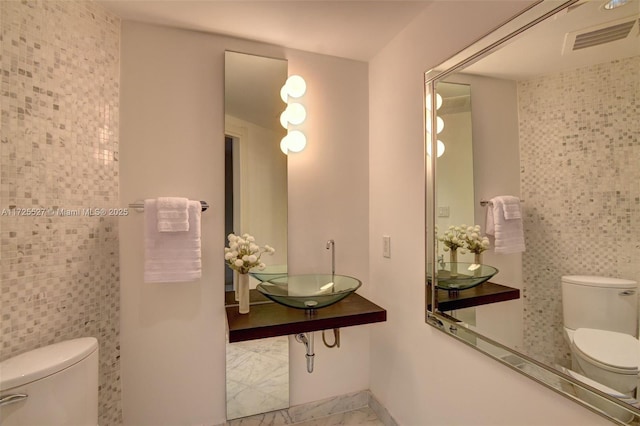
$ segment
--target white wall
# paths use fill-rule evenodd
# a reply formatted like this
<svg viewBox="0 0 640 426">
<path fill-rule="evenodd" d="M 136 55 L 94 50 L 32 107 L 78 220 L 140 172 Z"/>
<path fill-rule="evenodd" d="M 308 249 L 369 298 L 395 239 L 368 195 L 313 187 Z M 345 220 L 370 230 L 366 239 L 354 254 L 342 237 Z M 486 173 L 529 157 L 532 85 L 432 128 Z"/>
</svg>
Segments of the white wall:
<svg viewBox="0 0 640 426">
<path fill-rule="evenodd" d="M 126 22 L 122 26 L 120 177 L 122 206 L 139 199 L 168 195 L 179 195 L 208 201 L 212 207 L 202 215 L 203 277 L 195 283 L 149 284 L 142 283 L 143 247 L 142 214 L 133 214 L 120 221 L 122 383 L 124 424 L 132 425 L 220 424 L 225 420 L 225 316 L 223 304 L 224 183 L 224 49 L 289 59 L 289 74 L 301 74 L 309 86 L 304 98 L 308 116 L 303 128 L 308 138 L 307 150 L 289 157 L 289 262 L 291 272 L 330 271 L 330 254 L 325 248 L 326 239 L 336 239 L 337 272 L 362 278 L 362 294 L 370 293 L 368 278 L 368 93 L 367 64 L 212 35 Z M 316 344 L 316 368 L 314 374 L 307 374 L 303 346 L 293 341 L 291 345 L 290 377 L 292 405 L 368 388 L 369 380 L 369 326 L 344 329 L 340 350 L 330 350 Z"/>
<path fill-rule="evenodd" d="M 371 329 L 371 390 L 401 425 L 587 425 L 610 424 L 600 417 L 425 324 L 424 319 L 424 240 L 423 117 L 422 111 L 423 73 L 491 29 L 500 22 L 528 4 L 524 2 L 471 2 L 434 2 L 420 15 L 370 63 L 370 249 L 371 281 L 374 299 L 382 301 L 388 312 L 388 322 Z M 382 258 L 380 239 L 385 234 L 392 236 L 392 258 Z"/>
</svg>

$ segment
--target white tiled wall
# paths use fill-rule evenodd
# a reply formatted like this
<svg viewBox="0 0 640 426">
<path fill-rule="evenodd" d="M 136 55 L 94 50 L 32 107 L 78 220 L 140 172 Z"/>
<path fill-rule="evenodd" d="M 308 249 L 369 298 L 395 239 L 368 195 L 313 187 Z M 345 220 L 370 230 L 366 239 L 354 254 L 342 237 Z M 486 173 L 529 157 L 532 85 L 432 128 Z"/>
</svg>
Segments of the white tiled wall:
<svg viewBox="0 0 640 426">
<path fill-rule="evenodd" d="M 521 187 L 526 217 L 524 221 L 527 250 L 523 257 L 525 341 L 529 352 L 550 362 L 569 361 L 569 350 L 562 336 L 562 308 L 560 279 L 562 275 L 598 275 L 640 280 L 640 89 L 640 56 L 519 82 L 518 86 L 520 126 Z"/>
<path fill-rule="evenodd" d="M 0 211 L 0 290 L 1 298 L 0 337 L 0 360 L 31 349 L 75 337 L 96 336 L 100 344 L 100 425 L 121 423 L 120 392 L 118 217 L 95 209 L 118 207 L 119 19 L 105 12 L 95 2 L 75 1 L 1 1 L 1 32 Z"/>
</svg>

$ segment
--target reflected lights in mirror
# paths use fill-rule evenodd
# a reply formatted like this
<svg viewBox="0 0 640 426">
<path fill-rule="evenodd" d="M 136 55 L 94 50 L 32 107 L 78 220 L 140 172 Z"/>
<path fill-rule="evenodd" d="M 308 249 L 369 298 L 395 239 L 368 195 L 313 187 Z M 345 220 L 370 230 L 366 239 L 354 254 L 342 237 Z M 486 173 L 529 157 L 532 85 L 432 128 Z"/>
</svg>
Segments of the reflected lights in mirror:
<svg viewBox="0 0 640 426">
<path fill-rule="evenodd" d="M 291 126 L 297 126 L 302 124 L 305 120 L 307 115 L 306 110 L 302 104 L 298 102 L 289 102 L 289 98 L 297 99 L 302 97 L 306 92 L 306 82 L 300 75 L 292 75 L 287 79 L 280 92 L 281 99 L 288 105 L 280 116 L 280 123 L 284 128 L 288 130 L 288 134 L 281 140 L 280 148 L 286 156 L 291 152 L 301 152 L 306 146 L 306 136 L 299 130 L 291 130 Z"/>
<path fill-rule="evenodd" d="M 441 140 L 437 140 L 437 144 L 436 153 L 437 157 L 441 157 L 445 151 L 445 144 Z M 438 134 L 442 132 L 444 128 L 444 120 L 440 117 L 436 117 L 436 133 Z M 428 114 L 426 122 L 427 140 L 430 140 L 430 135 L 432 126 L 430 114 Z M 436 109 L 438 109 L 442 106 L 443 100 L 442 96 L 440 94 L 436 94 Z M 431 98 L 431 94 L 428 94 L 426 100 L 427 110 L 430 111 L 432 103 Z M 430 157 L 431 153 L 431 144 L 427 144 L 427 153 Z"/>
</svg>

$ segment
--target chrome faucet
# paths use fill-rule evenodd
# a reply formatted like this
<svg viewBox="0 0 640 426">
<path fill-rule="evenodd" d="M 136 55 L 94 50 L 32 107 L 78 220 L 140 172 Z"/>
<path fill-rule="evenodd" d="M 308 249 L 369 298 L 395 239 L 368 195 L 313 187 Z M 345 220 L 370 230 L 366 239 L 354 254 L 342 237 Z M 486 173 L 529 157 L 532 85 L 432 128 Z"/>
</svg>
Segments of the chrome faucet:
<svg viewBox="0 0 640 426">
<path fill-rule="evenodd" d="M 327 241 L 326 248 L 327 250 L 331 249 L 332 259 L 332 264 L 331 262 L 332 268 L 331 267 L 332 275 L 332 276 L 335 275 L 335 240 L 331 239 Z"/>
</svg>

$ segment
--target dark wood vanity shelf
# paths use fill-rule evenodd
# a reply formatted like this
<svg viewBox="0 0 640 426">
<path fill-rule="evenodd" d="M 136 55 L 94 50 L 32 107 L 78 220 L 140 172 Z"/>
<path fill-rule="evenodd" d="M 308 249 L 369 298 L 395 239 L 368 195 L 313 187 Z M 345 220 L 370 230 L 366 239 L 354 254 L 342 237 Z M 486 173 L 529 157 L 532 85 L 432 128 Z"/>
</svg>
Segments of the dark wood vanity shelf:
<svg viewBox="0 0 640 426">
<path fill-rule="evenodd" d="M 438 310 L 443 312 L 483 305 L 516 299 L 520 299 L 520 290 L 518 289 L 490 282 L 484 282 L 478 286 L 460 291 L 456 294 L 451 294 L 446 290 L 438 289 Z M 430 309 L 431 293 L 430 287 L 427 287 L 427 301 L 428 309 Z"/>
<path fill-rule="evenodd" d="M 235 301 L 233 292 L 226 292 L 225 297 L 227 318 L 229 330 L 229 342 L 231 343 L 264 338 L 359 325 L 386 321 L 386 310 L 356 293 L 349 296 L 333 305 L 316 310 L 313 315 L 308 315 L 305 310 L 290 308 L 271 301 L 255 290 L 250 290 L 250 312 L 246 314 L 239 314 L 237 302 Z"/>
</svg>

